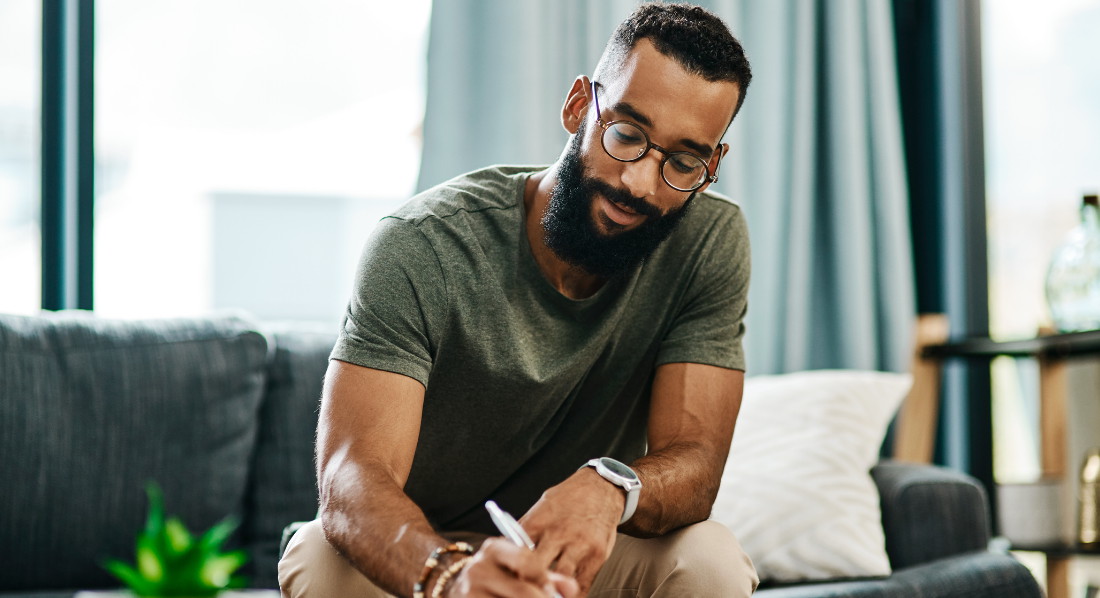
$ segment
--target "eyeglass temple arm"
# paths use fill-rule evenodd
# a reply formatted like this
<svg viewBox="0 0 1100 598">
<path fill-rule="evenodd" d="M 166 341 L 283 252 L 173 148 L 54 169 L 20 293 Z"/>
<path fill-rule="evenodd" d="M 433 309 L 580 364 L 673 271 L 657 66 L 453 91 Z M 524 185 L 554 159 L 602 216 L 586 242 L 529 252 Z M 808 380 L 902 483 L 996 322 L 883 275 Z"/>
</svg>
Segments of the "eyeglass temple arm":
<svg viewBox="0 0 1100 598">
<path fill-rule="evenodd" d="M 718 160 L 716 164 L 715 169 L 713 174 L 707 177 L 707 179 L 710 183 L 714 183 L 718 181 L 719 177 L 718 175 L 724 153 L 723 149 L 726 145 L 720 144 L 718 149 L 719 153 Z"/>
</svg>

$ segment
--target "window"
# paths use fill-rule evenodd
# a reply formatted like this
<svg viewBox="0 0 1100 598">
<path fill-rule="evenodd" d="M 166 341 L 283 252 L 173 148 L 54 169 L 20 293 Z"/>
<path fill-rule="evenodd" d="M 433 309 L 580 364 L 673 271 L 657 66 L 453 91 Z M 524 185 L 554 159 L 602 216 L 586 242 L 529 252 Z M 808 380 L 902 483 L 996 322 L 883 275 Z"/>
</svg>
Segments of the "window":
<svg viewBox="0 0 1100 598">
<path fill-rule="evenodd" d="M 1056 2 L 1034 2 L 1030 0 L 999 0 L 983 3 L 983 51 L 985 91 L 990 317 L 991 334 L 998 339 L 1029 337 L 1050 320 L 1044 296 L 1045 273 L 1053 252 L 1077 222 L 1082 193 L 1100 190 L 1100 65 L 1095 33 L 1100 30 L 1100 0 L 1063 0 Z M 1039 385 L 1035 362 L 1000 359 L 993 366 L 996 477 L 1005 481 L 1035 479 L 1039 471 L 1035 438 L 1035 394 Z"/>
<path fill-rule="evenodd" d="M 0 313 L 31 314 L 39 309 L 41 302 L 41 240 L 39 220 L 39 183 L 38 136 L 41 59 L 41 22 L 40 3 L 35 0 L 6 0 L 0 4 L 0 89 Z"/>
<path fill-rule="evenodd" d="M 357 254 L 373 223 L 412 193 L 419 165 L 419 131 L 423 110 L 423 68 L 430 0 L 380 4 L 346 0 L 320 0 L 308 3 L 279 0 L 145 2 L 141 0 L 100 0 L 97 4 L 95 310 L 103 315 L 128 317 L 187 315 L 219 308 L 242 308 L 261 318 L 338 321 L 350 293 Z"/>
</svg>

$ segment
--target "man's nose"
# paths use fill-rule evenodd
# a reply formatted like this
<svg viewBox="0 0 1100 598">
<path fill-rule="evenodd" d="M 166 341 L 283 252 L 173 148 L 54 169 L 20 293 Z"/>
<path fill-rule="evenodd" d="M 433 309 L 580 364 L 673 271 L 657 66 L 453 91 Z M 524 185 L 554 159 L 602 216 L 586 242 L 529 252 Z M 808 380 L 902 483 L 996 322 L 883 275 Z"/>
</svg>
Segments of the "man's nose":
<svg viewBox="0 0 1100 598">
<path fill-rule="evenodd" d="M 647 197 L 655 195 L 664 183 L 661 176 L 662 159 L 659 153 L 651 150 L 647 154 L 637 161 L 625 163 L 621 180 L 634 197 Z"/>
</svg>

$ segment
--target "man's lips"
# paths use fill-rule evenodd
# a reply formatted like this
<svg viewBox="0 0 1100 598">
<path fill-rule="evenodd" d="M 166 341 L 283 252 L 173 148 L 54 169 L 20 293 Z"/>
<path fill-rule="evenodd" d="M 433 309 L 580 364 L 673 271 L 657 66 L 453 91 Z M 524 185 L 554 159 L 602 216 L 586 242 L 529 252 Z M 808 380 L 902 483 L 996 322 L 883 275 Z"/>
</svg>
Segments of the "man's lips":
<svg viewBox="0 0 1100 598">
<path fill-rule="evenodd" d="M 608 218 L 620 226 L 629 227 L 644 220 L 646 216 L 637 212 L 630 208 L 608 199 L 600 193 L 599 197 L 604 207 L 603 211 Z"/>
</svg>

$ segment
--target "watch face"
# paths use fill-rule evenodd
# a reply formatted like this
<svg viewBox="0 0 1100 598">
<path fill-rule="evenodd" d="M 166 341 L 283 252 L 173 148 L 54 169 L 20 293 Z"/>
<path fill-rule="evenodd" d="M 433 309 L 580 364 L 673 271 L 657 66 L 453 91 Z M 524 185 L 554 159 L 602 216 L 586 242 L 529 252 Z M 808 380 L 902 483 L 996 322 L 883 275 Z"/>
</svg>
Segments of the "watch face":
<svg viewBox="0 0 1100 598">
<path fill-rule="evenodd" d="M 603 466 L 613 473 L 628 480 L 636 480 L 637 478 L 636 474 L 627 466 L 616 460 L 609 458 L 602 458 L 601 463 Z"/>
</svg>

